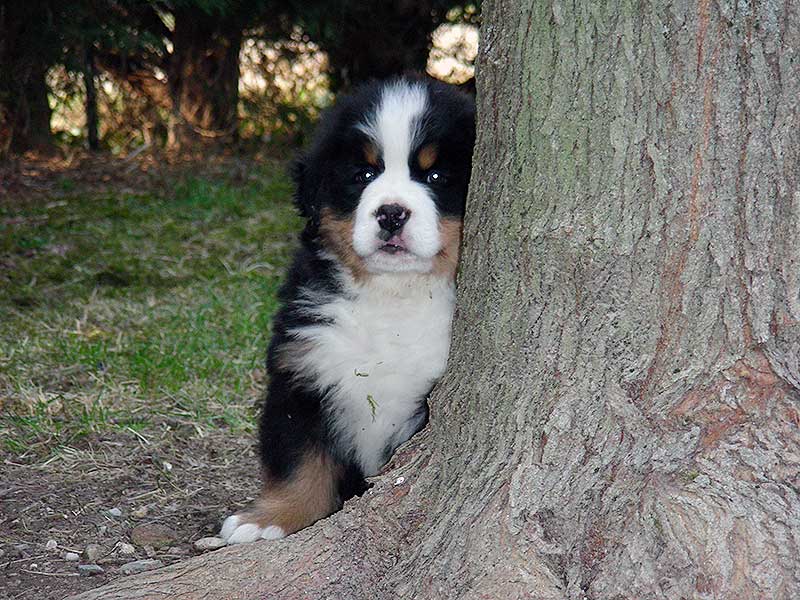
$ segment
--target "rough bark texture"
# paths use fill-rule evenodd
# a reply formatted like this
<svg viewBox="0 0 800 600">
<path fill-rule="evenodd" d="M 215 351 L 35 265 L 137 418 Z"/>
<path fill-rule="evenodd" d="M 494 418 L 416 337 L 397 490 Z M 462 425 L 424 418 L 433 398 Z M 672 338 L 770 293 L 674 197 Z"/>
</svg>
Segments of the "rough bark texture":
<svg viewBox="0 0 800 600">
<path fill-rule="evenodd" d="M 509 0 L 485 4 L 478 78 L 479 131 L 449 372 L 432 397 L 431 426 L 404 448 L 371 492 L 332 517 L 285 541 L 230 548 L 140 577 L 124 579 L 84 598 L 202 597 L 207 598 L 797 598 L 800 588 L 800 391 L 800 74 L 798 5 L 792 2 L 565 3 L 553 1 L 523 7 Z"/>
</svg>

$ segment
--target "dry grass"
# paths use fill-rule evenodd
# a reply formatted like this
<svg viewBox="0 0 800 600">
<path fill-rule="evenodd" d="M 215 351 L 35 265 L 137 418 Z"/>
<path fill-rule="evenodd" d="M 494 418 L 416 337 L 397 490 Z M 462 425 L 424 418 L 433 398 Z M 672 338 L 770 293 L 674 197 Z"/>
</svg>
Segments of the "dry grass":
<svg viewBox="0 0 800 600">
<path fill-rule="evenodd" d="M 0 205 L 0 581 L 0 597 L 51 598 L 98 585 L 125 561 L 153 556 L 169 563 L 192 552 L 192 541 L 213 531 L 222 517 L 244 503 L 257 486 L 257 461 L 253 451 L 256 404 L 263 388 L 263 364 L 278 287 L 300 224 L 290 203 L 290 187 L 280 162 L 204 164 L 149 178 L 145 192 L 131 192 L 131 179 L 82 178 L 80 170 L 25 181 L 36 193 L 7 194 Z M 120 555 L 120 544 L 130 542 L 130 530 L 138 523 L 164 523 L 176 532 L 177 541 L 166 549 L 136 548 L 136 556 Z M 65 550 L 83 551 L 89 542 L 102 545 L 105 575 L 90 578 L 76 577 L 76 566 L 61 559 Z M 122 519 L 107 516 L 113 506 L 123 510 Z M 57 551 L 45 550 L 47 539 L 57 541 Z"/>
</svg>

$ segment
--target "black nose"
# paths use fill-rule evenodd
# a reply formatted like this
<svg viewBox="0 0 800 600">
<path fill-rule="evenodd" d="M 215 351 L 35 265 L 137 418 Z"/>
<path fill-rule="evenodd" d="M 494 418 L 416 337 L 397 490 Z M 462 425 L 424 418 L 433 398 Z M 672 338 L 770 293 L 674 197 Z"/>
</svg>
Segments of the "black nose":
<svg viewBox="0 0 800 600">
<path fill-rule="evenodd" d="M 393 234 L 400 230 L 408 220 L 410 216 L 409 210 L 397 204 L 383 205 L 379 207 L 376 213 L 376 218 L 381 229 L 379 236 L 383 239 L 388 239 Z"/>
</svg>

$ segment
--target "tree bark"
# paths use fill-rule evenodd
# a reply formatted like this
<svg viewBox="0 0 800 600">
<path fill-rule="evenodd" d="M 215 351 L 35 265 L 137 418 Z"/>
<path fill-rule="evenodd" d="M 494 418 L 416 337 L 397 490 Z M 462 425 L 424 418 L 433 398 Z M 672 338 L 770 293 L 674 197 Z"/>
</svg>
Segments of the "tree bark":
<svg viewBox="0 0 800 600">
<path fill-rule="evenodd" d="M 796 598 L 800 587 L 800 244 L 800 62 L 795 55 L 800 23 L 796 2 L 686 2 L 530 3 L 496 0 L 485 5 L 478 73 L 478 133 L 449 370 L 431 398 L 431 425 L 404 447 L 368 494 L 347 504 L 343 511 L 284 541 L 229 548 L 135 578 L 122 579 L 80 598 L 202 597 L 207 598 L 738 598 Z"/>
</svg>

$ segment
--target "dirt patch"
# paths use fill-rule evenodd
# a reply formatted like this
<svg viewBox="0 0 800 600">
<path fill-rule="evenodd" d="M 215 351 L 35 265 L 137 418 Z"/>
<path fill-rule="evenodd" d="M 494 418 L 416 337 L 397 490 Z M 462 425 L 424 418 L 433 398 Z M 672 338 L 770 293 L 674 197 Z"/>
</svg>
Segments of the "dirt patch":
<svg viewBox="0 0 800 600">
<path fill-rule="evenodd" d="M 245 183 L 260 177 L 254 166 L 267 163 L 283 163 L 286 155 L 263 153 L 242 155 L 232 151 L 207 152 L 164 153 L 157 150 L 139 154 L 133 153 L 126 157 L 113 156 L 106 153 L 93 154 L 82 150 L 74 150 L 57 156 L 40 156 L 34 153 L 0 163 L 0 197 L 15 204 L 43 201 L 52 202 L 62 196 L 69 196 L 78 193 L 89 196 L 115 190 L 119 193 L 158 192 L 171 187 L 175 181 L 188 176 L 218 177 L 234 183 Z"/>
<path fill-rule="evenodd" d="M 120 433 L 84 440 L 71 451 L 43 464 L 20 464 L 4 457 L 0 471 L 0 598 L 54 600 L 99 586 L 114 578 L 123 577 L 122 566 L 135 560 L 158 559 L 166 565 L 198 553 L 192 542 L 217 532 L 222 518 L 246 504 L 258 490 L 258 462 L 253 447 L 255 436 L 215 431 L 201 438 L 178 431 L 164 423 L 160 439 L 143 439 Z M 142 545 L 134 543 L 131 531 L 148 527 L 175 537 L 167 544 Z M 101 567 L 103 572 L 85 567 L 90 564 Z"/>
</svg>

